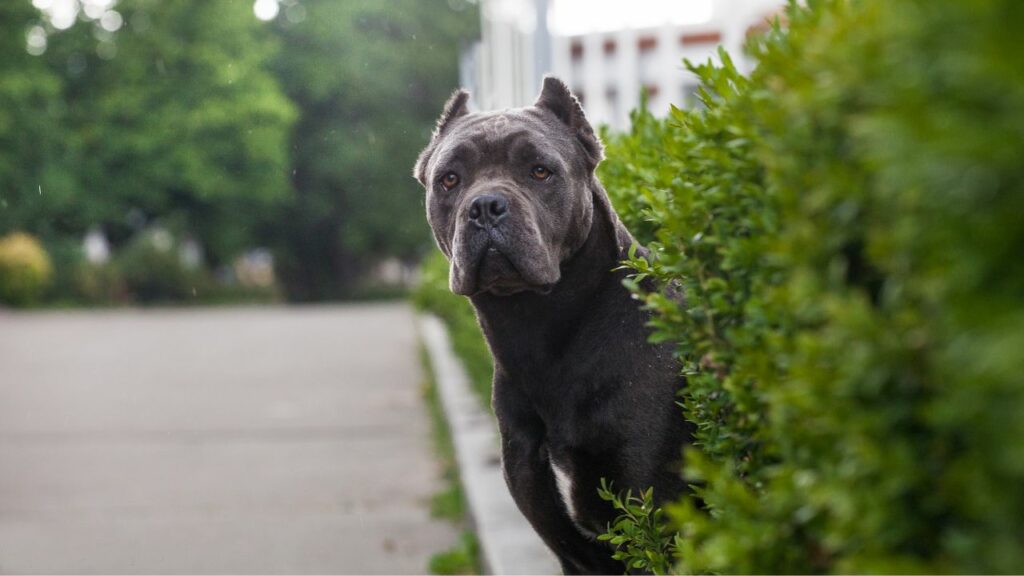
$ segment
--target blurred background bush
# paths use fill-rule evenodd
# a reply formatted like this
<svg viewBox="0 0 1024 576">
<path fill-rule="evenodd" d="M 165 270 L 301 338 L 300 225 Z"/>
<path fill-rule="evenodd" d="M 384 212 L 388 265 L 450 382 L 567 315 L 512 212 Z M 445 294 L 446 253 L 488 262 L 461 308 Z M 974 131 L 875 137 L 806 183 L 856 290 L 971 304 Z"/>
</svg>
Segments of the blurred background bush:
<svg viewBox="0 0 1024 576">
<path fill-rule="evenodd" d="M 25 233 L 12 233 L 0 238 L 0 302 L 20 306 L 30 305 L 41 300 L 53 276 L 51 260 L 43 247 L 37 239 Z"/>
</svg>

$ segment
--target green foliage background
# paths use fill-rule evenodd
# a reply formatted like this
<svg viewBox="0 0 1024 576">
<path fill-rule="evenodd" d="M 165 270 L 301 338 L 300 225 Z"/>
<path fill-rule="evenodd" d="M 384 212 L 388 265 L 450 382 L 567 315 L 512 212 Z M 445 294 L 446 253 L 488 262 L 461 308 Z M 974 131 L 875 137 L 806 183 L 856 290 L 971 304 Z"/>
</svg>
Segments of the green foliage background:
<svg viewBox="0 0 1024 576">
<path fill-rule="evenodd" d="M 438 111 L 457 80 L 458 48 L 477 34 L 478 16 L 473 5 L 455 0 L 282 0 L 280 14 L 270 23 L 255 18 L 252 0 L 119 0 L 113 6 L 124 22 L 114 33 L 83 13 L 68 30 L 60 30 L 28 0 L 8 0 L 0 6 L 0 234 L 23 230 L 43 240 L 55 263 L 56 285 L 49 298 L 101 302 L 120 298 L 118 289 L 95 295 L 80 286 L 118 285 L 118 258 L 102 269 L 82 264 L 81 241 L 88 229 L 102 230 L 116 253 L 133 245 L 150 227 L 170 230 L 177 243 L 193 238 L 203 247 L 205 267 L 195 279 L 211 284 L 239 254 L 253 247 L 271 247 L 275 252 L 278 275 L 290 300 L 334 299 L 356 296 L 372 264 L 389 256 L 415 262 L 430 242 L 420 207 L 422 193 L 408 172 L 420 147 L 426 142 Z M 46 36 L 45 51 L 32 56 L 26 41 L 31 33 Z M 158 290 L 162 300 L 182 300 L 179 281 Z M 154 262 L 144 274 L 150 278 L 166 277 Z"/>
<path fill-rule="evenodd" d="M 64 101 L 69 110 L 69 129 L 76 139 L 78 160 L 75 169 L 80 188 L 77 198 L 85 223 L 102 223 L 115 240 L 128 239 L 133 231 L 124 216 L 131 210 L 202 239 L 207 255 L 214 264 L 223 262 L 258 240 L 255 225 L 270 218 L 270 209 L 288 196 L 286 135 L 296 113 L 263 63 L 278 48 L 263 25 L 241 3 L 222 0 L 198 3 L 181 0 L 121 0 L 116 6 L 128 24 L 115 34 L 97 34 L 94 27 L 81 22 L 65 33 L 52 34 L 46 58 L 54 70 L 64 72 Z"/>
<path fill-rule="evenodd" d="M 20 230 L 50 238 L 69 223 L 73 227 L 77 211 L 70 198 L 75 192 L 76 180 L 71 173 L 74 160 L 72 151 L 65 141 L 66 134 L 67 108 L 60 99 L 62 81 L 60 76 L 48 68 L 45 62 L 26 51 L 26 25 L 39 15 L 29 2 L 2 2 L 0 6 L 0 129 L 0 235 Z"/>
<path fill-rule="evenodd" d="M 282 217 L 292 224 L 280 228 L 281 268 L 285 283 L 293 299 L 311 300 L 349 295 L 363 272 L 383 254 L 418 262 L 430 240 L 422 208 L 422 190 L 409 175 L 418 153 L 426 143 L 439 110 L 457 82 L 460 45 L 477 35 L 479 14 L 466 2 L 399 0 L 303 0 L 306 18 L 296 25 L 285 17 L 277 21 L 277 33 L 284 45 L 273 67 L 290 98 L 298 104 L 302 112 L 290 138 L 295 194 Z"/>
</svg>

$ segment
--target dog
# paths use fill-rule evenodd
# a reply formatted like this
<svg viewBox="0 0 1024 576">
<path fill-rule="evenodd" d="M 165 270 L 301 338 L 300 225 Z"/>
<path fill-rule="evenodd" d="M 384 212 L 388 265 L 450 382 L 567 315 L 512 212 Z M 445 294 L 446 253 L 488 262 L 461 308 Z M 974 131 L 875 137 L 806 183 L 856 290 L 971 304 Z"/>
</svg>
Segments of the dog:
<svg viewBox="0 0 1024 576">
<path fill-rule="evenodd" d="M 602 478 L 612 482 L 615 489 L 653 489 L 659 503 L 674 498 L 684 489 L 678 463 L 682 447 L 692 433 L 675 402 L 684 380 L 670 343 L 649 343 L 648 314 L 622 283 L 629 273 L 619 267 L 635 242 L 616 214 L 594 171 L 603 157 L 603 147 L 577 99 L 561 81 L 549 75 L 534 106 L 488 113 L 468 112 L 468 92 L 458 89 L 446 103 L 431 139 L 414 166 L 414 176 L 426 189 L 427 218 L 437 244 L 450 261 L 450 290 L 470 298 L 494 359 L 493 407 L 500 429 L 504 477 L 517 505 L 560 562 L 564 573 L 623 573 L 624 564 L 612 558 L 613 548 L 596 538 L 616 516 L 614 509 L 597 494 Z"/>
</svg>

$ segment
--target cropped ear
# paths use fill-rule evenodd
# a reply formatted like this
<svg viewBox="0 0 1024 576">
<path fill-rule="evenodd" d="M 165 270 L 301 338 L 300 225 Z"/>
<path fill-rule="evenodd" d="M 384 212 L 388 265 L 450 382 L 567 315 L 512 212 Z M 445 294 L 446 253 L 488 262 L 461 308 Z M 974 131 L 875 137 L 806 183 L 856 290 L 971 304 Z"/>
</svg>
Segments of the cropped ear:
<svg viewBox="0 0 1024 576">
<path fill-rule="evenodd" d="M 442 113 L 437 122 L 433 136 L 434 139 L 441 135 L 451 122 L 460 117 L 468 114 L 468 109 L 467 105 L 470 94 L 467 90 L 459 88 L 449 98 L 444 107 Z"/>
<path fill-rule="evenodd" d="M 464 89 L 457 89 L 448 99 L 439 118 L 438 119 L 429 144 L 421 153 L 414 167 L 413 175 L 421 184 L 426 185 L 426 166 L 433 151 L 436 142 L 453 121 L 469 113 L 467 105 L 470 93 Z"/>
<path fill-rule="evenodd" d="M 603 158 L 603 146 L 586 118 L 581 104 L 562 81 L 552 76 L 545 76 L 541 92 L 535 103 L 536 107 L 550 111 L 560 120 L 574 131 L 586 154 L 590 164 L 590 168 L 594 169 Z"/>
</svg>

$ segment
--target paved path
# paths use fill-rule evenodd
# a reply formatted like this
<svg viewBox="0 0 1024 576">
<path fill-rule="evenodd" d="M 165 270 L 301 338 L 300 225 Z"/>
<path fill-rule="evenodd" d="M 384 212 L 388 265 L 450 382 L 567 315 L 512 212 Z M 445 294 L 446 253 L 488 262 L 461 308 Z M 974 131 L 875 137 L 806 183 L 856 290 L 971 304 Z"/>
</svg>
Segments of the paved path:
<svg viewBox="0 0 1024 576">
<path fill-rule="evenodd" d="M 440 482 L 429 437 L 429 422 L 420 396 L 421 370 L 418 361 L 412 311 L 403 304 L 356 306 L 0 314 L 0 571 L 20 573 L 56 572 L 125 573 L 279 573 L 302 572 L 394 573 L 425 572 L 428 556 L 455 543 L 456 535 L 447 523 L 430 520 L 426 503 Z"/>
</svg>

